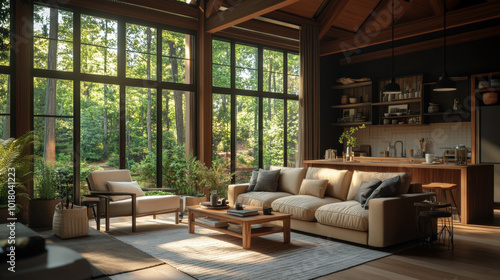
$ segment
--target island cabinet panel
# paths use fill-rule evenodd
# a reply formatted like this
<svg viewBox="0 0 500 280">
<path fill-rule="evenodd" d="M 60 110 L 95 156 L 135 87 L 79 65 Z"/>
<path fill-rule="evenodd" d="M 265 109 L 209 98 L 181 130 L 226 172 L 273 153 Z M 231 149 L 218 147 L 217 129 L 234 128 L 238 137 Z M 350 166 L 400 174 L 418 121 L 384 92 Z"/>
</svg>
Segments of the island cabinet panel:
<svg viewBox="0 0 500 280">
<path fill-rule="evenodd" d="M 307 160 L 303 162 L 304 167 L 320 167 L 337 169 L 354 171 L 355 170 L 364 171 L 387 172 L 406 172 L 411 178 L 411 182 L 426 184 L 434 182 L 451 183 L 457 184 L 457 189 L 453 190 L 453 195 L 457 204 L 461 217 L 461 224 L 472 224 L 487 223 L 493 219 L 493 211 L 494 207 L 493 196 L 493 164 L 474 164 L 462 166 L 451 164 L 438 164 L 428 165 L 419 163 L 401 162 L 378 162 L 362 161 L 351 163 L 335 160 Z M 443 198 L 438 193 L 438 200 Z"/>
</svg>

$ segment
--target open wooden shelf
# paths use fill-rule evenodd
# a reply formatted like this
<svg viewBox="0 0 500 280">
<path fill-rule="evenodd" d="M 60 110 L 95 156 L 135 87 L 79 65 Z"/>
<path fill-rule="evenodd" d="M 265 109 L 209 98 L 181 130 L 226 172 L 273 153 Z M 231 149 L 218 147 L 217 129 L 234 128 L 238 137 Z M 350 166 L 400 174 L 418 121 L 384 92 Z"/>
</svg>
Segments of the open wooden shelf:
<svg viewBox="0 0 500 280">
<path fill-rule="evenodd" d="M 400 118 L 415 117 L 420 117 L 420 114 L 416 114 L 418 115 L 405 115 L 397 116 L 393 116 L 381 117 L 384 119 L 389 119 Z"/>
<path fill-rule="evenodd" d="M 360 107 L 370 106 L 373 104 L 370 102 L 364 102 L 362 103 L 354 103 L 338 105 L 332 105 L 331 108 L 338 109 L 344 109 Z"/>
<path fill-rule="evenodd" d="M 412 103 L 417 103 L 421 102 L 421 98 L 419 97 L 415 98 L 401 99 L 390 101 L 392 102 L 384 102 L 372 103 L 373 106 L 377 106 L 392 105 L 396 105 Z"/>
<path fill-rule="evenodd" d="M 354 88 L 359 87 L 372 85 L 372 81 L 365 81 L 367 82 L 362 82 L 354 83 L 346 85 L 336 85 L 332 86 L 332 89 L 343 89 Z"/>
<path fill-rule="evenodd" d="M 500 87 L 488 87 L 490 88 L 476 89 L 475 92 L 478 93 L 493 92 L 495 92 L 500 91 Z"/>
<path fill-rule="evenodd" d="M 335 126 L 345 127 L 354 126 L 359 126 L 364 124 L 365 125 L 372 125 L 372 122 L 368 121 L 366 122 L 358 122 L 342 123 L 333 123 L 330 125 Z"/>
</svg>

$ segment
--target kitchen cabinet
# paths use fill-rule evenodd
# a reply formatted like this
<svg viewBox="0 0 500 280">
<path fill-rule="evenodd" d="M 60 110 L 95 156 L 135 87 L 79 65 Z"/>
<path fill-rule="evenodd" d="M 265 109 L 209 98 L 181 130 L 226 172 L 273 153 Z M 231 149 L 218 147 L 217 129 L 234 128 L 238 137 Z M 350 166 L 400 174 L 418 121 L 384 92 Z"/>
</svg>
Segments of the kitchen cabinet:
<svg viewBox="0 0 500 280">
<path fill-rule="evenodd" d="M 372 124 L 372 81 L 367 81 L 365 82 L 361 82 L 345 85 L 338 85 L 331 87 L 333 88 L 336 100 L 336 104 L 331 106 L 333 110 L 334 120 L 332 123 L 333 126 L 339 126 L 344 127 L 349 126 L 368 125 Z"/>
<path fill-rule="evenodd" d="M 434 92 L 433 89 L 436 82 L 424 83 L 424 123 L 437 123 L 460 122 L 469 122 L 471 119 L 471 113 L 469 98 L 469 79 L 466 75 L 465 77 L 452 77 L 451 79 L 456 82 L 457 90 L 452 92 Z M 428 110 L 430 103 L 438 104 L 439 110 L 438 112 L 429 112 Z"/>
<path fill-rule="evenodd" d="M 379 91 L 378 102 L 372 103 L 374 119 L 373 124 L 380 126 L 402 126 L 421 125 L 423 122 L 423 118 L 422 114 L 423 110 L 423 75 L 421 74 L 397 77 L 394 80 L 400 85 L 402 92 L 399 94 L 394 94 L 388 95 L 383 93 L 383 89 L 386 84 L 390 83 L 391 80 L 383 80 L 378 82 L 378 87 Z"/>
</svg>

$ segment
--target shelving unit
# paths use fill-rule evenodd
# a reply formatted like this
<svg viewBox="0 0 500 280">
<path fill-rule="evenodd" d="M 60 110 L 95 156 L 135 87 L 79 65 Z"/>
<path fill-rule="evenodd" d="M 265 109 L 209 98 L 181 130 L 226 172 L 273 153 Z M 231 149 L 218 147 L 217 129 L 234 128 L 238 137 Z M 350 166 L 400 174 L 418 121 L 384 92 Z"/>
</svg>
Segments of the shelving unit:
<svg viewBox="0 0 500 280">
<path fill-rule="evenodd" d="M 336 102 L 331 107 L 333 110 L 334 120 L 333 118 L 332 126 L 342 127 L 357 126 L 364 124 L 367 125 L 372 125 L 372 81 L 368 81 L 364 82 L 361 82 L 344 85 L 338 85 L 331 87 L 334 91 Z M 346 104 L 342 104 L 342 96 L 346 96 L 348 98 L 356 98 L 357 102 L 355 103 L 349 103 L 348 99 Z M 361 118 L 357 117 L 361 114 Z"/>
<path fill-rule="evenodd" d="M 468 122 L 471 120 L 470 105 L 468 101 L 469 92 L 468 94 L 469 76 L 464 76 L 462 77 L 452 77 L 451 79 L 456 82 L 457 90 L 453 92 L 433 92 L 433 88 L 436 82 L 432 82 L 424 83 L 424 89 L 426 93 L 424 100 L 424 123 L 438 123 L 461 122 Z M 432 113 L 426 112 L 430 102 L 438 104 L 440 112 Z M 454 100 L 457 99 L 459 103 L 459 110 L 453 110 Z"/>
</svg>

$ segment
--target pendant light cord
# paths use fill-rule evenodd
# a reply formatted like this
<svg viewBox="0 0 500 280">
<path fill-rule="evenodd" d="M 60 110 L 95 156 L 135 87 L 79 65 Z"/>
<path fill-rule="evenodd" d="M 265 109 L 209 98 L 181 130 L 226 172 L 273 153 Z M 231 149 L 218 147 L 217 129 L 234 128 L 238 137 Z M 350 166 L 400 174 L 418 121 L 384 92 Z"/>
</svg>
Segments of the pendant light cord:
<svg viewBox="0 0 500 280">
<path fill-rule="evenodd" d="M 447 9 L 446 8 L 446 0 L 443 0 L 443 4 L 444 14 L 443 18 L 444 20 L 444 37 L 443 35 L 444 39 L 443 55 L 444 63 L 444 74 L 447 74 L 446 67 L 447 63 L 446 54 L 447 53 L 446 50 L 446 14 Z"/>
<path fill-rule="evenodd" d="M 395 73 L 394 68 L 395 70 L 394 63 L 394 45 L 395 47 L 394 40 L 394 22 L 395 24 L 394 17 L 394 0 L 392 0 L 392 81 L 394 84 L 395 80 Z"/>
</svg>

